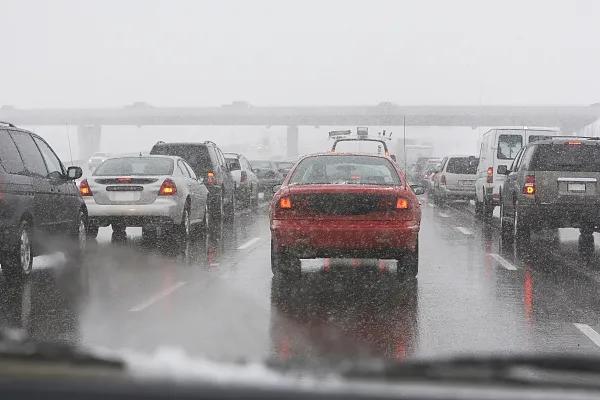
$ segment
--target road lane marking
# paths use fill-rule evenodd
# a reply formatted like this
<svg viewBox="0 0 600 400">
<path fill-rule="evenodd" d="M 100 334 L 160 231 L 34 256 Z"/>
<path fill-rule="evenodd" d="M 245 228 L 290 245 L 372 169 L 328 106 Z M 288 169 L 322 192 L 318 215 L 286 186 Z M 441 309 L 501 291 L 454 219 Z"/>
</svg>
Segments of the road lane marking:
<svg viewBox="0 0 600 400">
<path fill-rule="evenodd" d="M 493 258 L 496 262 L 506 269 L 509 270 L 517 270 L 517 267 L 515 266 L 503 257 L 498 254 L 494 253 L 490 253 L 489 256 Z"/>
<path fill-rule="evenodd" d="M 187 283 L 183 281 L 179 281 L 174 285 L 163 290 L 151 297 L 147 300 L 129 309 L 130 312 L 138 312 L 143 310 L 151 306 L 169 295 L 177 290 L 181 287 Z"/>
<path fill-rule="evenodd" d="M 246 249 L 250 247 L 261 239 L 260 237 L 256 237 L 254 238 L 249 240 L 238 247 L 237 250 L 242 250 Z"/>
<path fill-rule="evenodd" d="M 465 235 L 472 235 L 473 233 L 472 231 L 464 227 L 459 226 L 454 228 Z"/>
<path fill-rule="evenodd" d="M 574 323 L 574 326 L 587 337 L 597 346 L 600 347 L 600 334 L 588 325 L 579 323 Z"/>
<path fill-rule="evenodd" d="M 445 218 L 447 218 L 451 216 L 445 213 L 439 212 L 441 213 L 438 213 L 439 216 Z"/>
</svg>

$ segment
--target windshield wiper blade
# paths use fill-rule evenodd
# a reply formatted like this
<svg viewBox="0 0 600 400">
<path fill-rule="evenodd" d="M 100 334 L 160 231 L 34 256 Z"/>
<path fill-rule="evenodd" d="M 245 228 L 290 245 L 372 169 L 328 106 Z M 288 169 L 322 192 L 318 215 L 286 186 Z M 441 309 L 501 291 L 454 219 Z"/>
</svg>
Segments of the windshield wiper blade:
<svg viewBox="0 0 600 400">
<path fill-rule="evenodd" d="M 111 368 L 124 368 L 125 364 L 122 360 L 115 358 L 111 358 L 97 355 L 73 345 L 64 343 L 38 342 L 31 340 L 19 331 L 0 330 L 0 361 L 10 360 L 25 361 L 66 362 L 70 364 L 75 364 L 79 366 L 97 366 Z"/>
<path fill-rule="evenodd" d="M 506 382 L 526 384 L 533 384 L 540 383 L 563 386 L 570 385 L 600 387 L 600 358 L 596 357 L 569 355 L 536 355 L 530 356 L 482 357 L 462 357 L 440 360 L 425 360 L 409 361 L 402 363 L 393 363 L 377 362 L 353 366 L 342 371 L 342 375 L 349 378 L 375 379 L 396 381 L 422 379 L 428 380 L 494 382 Z"/>
</svg>

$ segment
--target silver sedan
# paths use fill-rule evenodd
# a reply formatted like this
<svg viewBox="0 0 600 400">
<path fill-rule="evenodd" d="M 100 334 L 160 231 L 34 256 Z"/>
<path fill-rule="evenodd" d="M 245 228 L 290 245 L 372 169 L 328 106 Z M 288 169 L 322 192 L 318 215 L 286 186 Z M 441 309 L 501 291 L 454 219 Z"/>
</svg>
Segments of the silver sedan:
<svg viewBox="0 0 600 400">
<path fill-rule="evenodd" d="M 80 183 L 80 192 L 86 203 L 88 211 L 88 233 L 90 237 L 96 237 L 100 226 L 112 225 L 113 233 L 124 235 L 126 226 L 142 226 L 144 239 L 150 239 L 162 232 L 175 232 L 185 239 L 189 238 L 191 230 L 196 227 L 207 228 L 208 219 L 207 198 L 208 191 L 201 179 L 197 178 L 192 169 L 182 158 L 171 156 L 147 156 L 108 158 L 94 171 L 93 175 Z"/>
</svg>

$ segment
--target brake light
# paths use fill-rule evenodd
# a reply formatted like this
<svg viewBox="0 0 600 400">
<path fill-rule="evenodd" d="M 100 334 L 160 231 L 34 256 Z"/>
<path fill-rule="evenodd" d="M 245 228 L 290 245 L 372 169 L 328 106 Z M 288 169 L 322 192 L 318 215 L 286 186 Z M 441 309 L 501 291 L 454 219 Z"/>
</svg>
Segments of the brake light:
<svg viewBox="0 0 600 400">
<path fill-rule="evenodd" d="M 486 182 L 489 183 L 493 183 L 493 167 L 488 167 L 487 171 L 487 175 Z"/>
<path fill-rule="evenodd" d="M 119 177 L 117 178 L 116 179 L 117 183 L 130 183 L 132 182 L 132 178 L 130 177 Z"/>
<path fill-rule="evenodd" d="M 79 187 L 80 195 L 83 196 L 92 196 L 92 192 L 87 180 L 88 179 L 83 179 L 80 183 Z"/>
<path fill-rule="evenodd" d="M 581 145 L 582 143 L 583 142 L 576 140 L 572 140 L 574 141 L 567 141 L 566 144 L 569 145 Z"/>
<path fill-rule="evenodd" d="M 408 209 L 409 207 L 409 203 L 407 199 L 403 198 L 398 198 L 396 204 L 396 209 Z"/>
<path fill-rule="evenodd" d="M 216 178 L 214 172 L 210 171 L 207 174 L 207 184 L 212 185 L 216 184 Z"/>
<path fill-rule="evenodd" d="M 442 185 L 446 185 L 446 176 L 444 175 L 442 175 L 441 180 L 440 179 Z"/>
<path fill-rule="evenodd" d="M 240 177 L 240 181 L 241 183 L 245 183 L 247 180 L 247 175 L 246 171 L 241 171 Z"/>
<path fill-rule="evenodd" d="M 279 201 L 279 207 L 282 209 L 290 209 L 292 208 L 292 204 L 291 199 L 290 197 L 281 197 Z"/>
<path fill-rule="evenodd" d="M 534 175 L 527 175 L 525 179 L 525 183 L 523 189 L 523 193 L 529 195 L 534 195 L 536 191 L 536 180 Z"/>
<path fill-rule="evenodd" d="M 165 196 L 173 195 L 177 193 L 177 188 L 175 184 L 172 180 L 167 178 L 168 179 L 165 179 L 161 186 L 159 191 L 159 195 L 167 195 Z"/>
</svg>

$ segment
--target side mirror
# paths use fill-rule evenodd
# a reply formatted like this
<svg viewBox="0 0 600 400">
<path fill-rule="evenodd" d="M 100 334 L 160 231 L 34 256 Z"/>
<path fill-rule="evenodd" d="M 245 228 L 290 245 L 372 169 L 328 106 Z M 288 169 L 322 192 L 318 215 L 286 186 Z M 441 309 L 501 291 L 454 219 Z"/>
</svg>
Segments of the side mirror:
<svg viewBox="0 0 600 400">
<path fill-rule="evenodd" d="M 413 191 L 415 194 L 416 195 L 423 195 L 425 192 L 425 190 L 423 186 L 416 184 L 411 184 L 410 186 Z"/>
<path fill-rule="evenodd" d="M 67 178 L 70 180 L 74 180 L 78 179 L 82 177 L 83 173 L 82 169 L 80 167 L 72 166 L 67 168 Z"/>
<path fill-rule="evenodd" d="M 274 185 L 272 188 L 273 193 L 275 193 L 279 191 L 281 189 L 282 185 L 278 184 L 279 185 Z"/>
<path fill-rule="evenodd" d="M 501 175 L 507 175 L 511 172 L 507 169 L 509 168 L 505 165 L 499 165 L 497 169 L 497 173 Z"/>
</svg>

